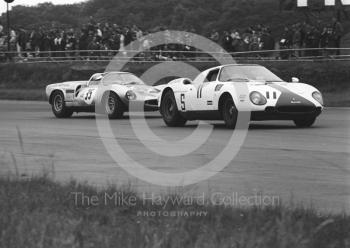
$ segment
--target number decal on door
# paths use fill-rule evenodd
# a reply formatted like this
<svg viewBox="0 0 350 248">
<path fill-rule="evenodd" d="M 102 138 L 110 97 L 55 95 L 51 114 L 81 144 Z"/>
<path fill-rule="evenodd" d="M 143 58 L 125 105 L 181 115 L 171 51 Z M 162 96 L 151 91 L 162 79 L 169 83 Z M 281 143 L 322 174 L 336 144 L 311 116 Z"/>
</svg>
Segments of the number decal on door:
<svg viewBox="0 0 350 248">
<path fill-rule="evenodd" d="M 90 100 L 92 95 L 92 91 L 90 90 L 89 90 L 86 95 L 85 100 Z"/>
<path fill-rule="evenodd" d="M 185 101 L 185 94 L 181 94 L 180 97 L 181 106 L 181 110 L 184 111 L 186 110 Z"/>
</svg>

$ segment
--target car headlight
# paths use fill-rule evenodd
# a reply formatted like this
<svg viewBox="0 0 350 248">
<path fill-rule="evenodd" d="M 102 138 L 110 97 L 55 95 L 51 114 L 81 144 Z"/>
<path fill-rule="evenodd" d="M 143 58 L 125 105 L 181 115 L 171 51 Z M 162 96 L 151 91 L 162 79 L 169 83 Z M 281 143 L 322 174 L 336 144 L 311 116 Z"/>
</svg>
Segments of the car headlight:
<svg viewBox="0 0 350 248">
<path fill-rule="evenodd" d="M 254 91 L 250 93 L 250 99 L 253 104 L 258 105 L 265 105 L 267 102 L 266 98 L 260 93 L 256 91 Z"/>
<path fill-rule="evenodd" d="M 132 90 L 128 90 L 130 91 L 127 91 L 125 97 L 129 100 L 135 100 L 136 99 L 136 95 Z"/>
<path fill-rule="evenodd" d="M 312 93 L 312 97 L 322 105 L 324 104 L 323 98 L 321 93 L 317 91 Z"/>
</svg>

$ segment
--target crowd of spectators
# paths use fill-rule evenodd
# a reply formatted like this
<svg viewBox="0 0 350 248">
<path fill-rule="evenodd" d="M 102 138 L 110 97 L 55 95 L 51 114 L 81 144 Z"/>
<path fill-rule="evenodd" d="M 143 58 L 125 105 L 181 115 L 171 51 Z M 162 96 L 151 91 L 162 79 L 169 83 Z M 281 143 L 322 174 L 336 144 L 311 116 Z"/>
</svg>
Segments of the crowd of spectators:
<svg viewBox="0 0 350 248">
<path fill-rule="evenodd" d="M 295 24 L 290 27 L 285 27 L 283 35 L 280 44 L 281 48 L 288 49 L 294 49 L 297 51 L 287 53 L 283 56 L 293 56 L 297 57 L 302 56 L 316 56 L 329 55 L 329 52 L 340 56 L 341 39 L 344 33 L 344 29 L 341 23 L 335 18 L 333 18 L 331 23 L 324 25 L 320 22 L 315 25 L 304 23 L 299 23 Z M 311 48 L 338 48 L 334 52 L 324 51 Z M 307 49 L 302 51 L 296 49 Z"/>
<path fill-rule="evenodd" d="M 330 53 L 329 51 L 322 51 L 322 49 L 314 49 L 317 48 L 337 48 L 334 53 L 338 55 L 340 54 L 341 39 L 344 33 L 344 29 L 341 23 L 335 18 L 333 18 L 331 23 L 327 24 L 323 24 L 320 22 L 314 25 L 305 22 L 303 23 L 296 23 L 290 26 L 286 26 L 281 36 L 277 37 L 272 34 L 270 27 L 262 25 L 258 25 L 255 27 L 250 27 L 242 31 L 236 29 L 232 29 L 231 32 L 225 31 L 221 34 L 217 31 L 213 30 L 209 36 L 211 40 L 221 44 L 226 51 L 232 52 L 238 54 L 241 52 L 248 55 L 247 51 L 252 51 L 251 55 L 255 54 L 261 56 L 270 56 L 275 53 L 269 52 L 275 50 L 282 50 L 291 49 L 294 51 L 288 51 L 282 52 L 278 55 L 283 58 L 307 56 L 317 56 L 326 55 Z M 262 53 L 256 53 L 256 51 L 269 51 Z"/>
<path fill-rule="evenodd" d="M 139 51 L 149 50 L 152 46 L 151 41 L 144 38 L 149 32 L 142 30 L 135 25 L 131 26 L 120 26 L 116 24 L 104 23 L 97 23 L 91 16 L 87 24 L 78 29 L 66 29 L 58 28 L 50 29 L 38 28 L 30 31 L 21 29 L 10 31 L 10 47 L 12 51 L 16 51 L 19 58 L 27 59 L 29 57 L 52 57 L 57 58 L 74 57 L 78 56 L 88 59 L 114 55 L 116 51 L 123 51 L 134 40 L 132 50 Z M 343 27 L 337 19 L 333 18 L 332 22 L 327 25 L 322 24 L 318 22 L 314 25 L 306 23 L 297 23 L 285 28 L 283 34 L 278 37 L 272 34 L 270 27 L 259 25 L 240 30 L 236 29 L 221 32 L 214 30 L 207 35 L 209 39 L 221 45 L 225 50 L 238 56 L 243 53 L 247 56 L 263 56 L 268 57 L 277 55 L 273 51 L 277 49 L 296 49 L 292 51 L 281 52 L 277 56 L 283 58 L 306 56 L 316 56 L 325 54 L 320 54 L 320 50 L 299 50 L 299 49 L 322 48 L 340 48 L 340 41 L 344 31 Z M 180 58 L 184 56 L 194 56 L 190 53 L 166 53 L 165 50 L 180 51 L 185 51 L 190 52 L 195 50 L 191 47 L 173 44 L 168 44 L 151 50 L 156 50 L 159 52 L 148 55 L 143 53 L 144 59 L 169 59 Z M 7 35 L 2 26 L 0 24 L 0 46 L 2 43 L 2 50 L 7 50 Z M 270 51 L 258 53 L 255 51 Z M 339 49 L 335 51 L 339 55 Z M 196 32 L 192 28 L 191 32 Z"/>
<path fill-rule="evenodd" d="M 131 41 L 140 39 L 144 33 L 140 29 L 135 26 L 131 27 L 126 26 L 122 27 L 115 24 L 111 25 L 108 22 L 103 24 L 95 22 L 93 18 L 91 17 L 88 23 L 79 29 L 69 28 L 71 29 L 55 28 L 45 29 L 40 27 L 30 31 L 22 29 L 12 30 L 10 42 L 11 51 L 17 51 L 19 57 L 48 57 L 68 57 L 76 54 L 75 51 L 79 50 L 83 51 L 80 55 L 90 57 L 97 55 L 95 51 L 112 50 L 123 50 L 124 46 L 128 45 Z M 1 36 L 0 41 L 4 47 L 8 37 L 2 32 L 0 32 Z"/>
<path fill-rule="evenodd" d="M 275 50 L 275 37 L 271 33 L 270 28 L 262 25 L 258 25 L 255 27 L 250 27 L 241 32 L 237 29 L 232 29 L 231 32 L 227 31 L 223 31 L 221 35 L 217 30 L 213 30 L 209 36 L 209 38 L 215 42 L 220 43 L 226 51 L 235 53 L 251 51 L 268 50 Z"/>
</svg>

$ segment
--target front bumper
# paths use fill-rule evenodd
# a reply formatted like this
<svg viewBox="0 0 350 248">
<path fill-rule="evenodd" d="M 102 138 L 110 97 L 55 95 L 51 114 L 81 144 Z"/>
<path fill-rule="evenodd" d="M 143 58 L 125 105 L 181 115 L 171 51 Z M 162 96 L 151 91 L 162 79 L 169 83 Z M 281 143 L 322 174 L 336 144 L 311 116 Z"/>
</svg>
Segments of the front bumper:
<svg viewBox="0 0 350 248">
<path fill-rule="evenodd" d="M 144 103 L 144 111 L 157 111 L 159 109 L 158 104 L 158 100 L 154 99 L 155 100 L 146 100 Z"/>
<path fill-rule="evenodd" d="M 138 111 L 142 111 L 142 110 L 146 112 L 152 111 L 156 111 L 159 109 L 158 105 L 158 101 L 155 99 L 149 99 L 151 100 L 139 101 L 141 100 L 132 101 L 132 102 L 125 100 L 124 103 L 124 107 L 126 111 L 130 111 L 130 108 L 132 113 L 133 111 L 134 110 L 138 112 Z"/>
<path fill-rule="evenodd" d="M 294 120 L 299 119 L 312 118 L 316 117 L 320 115 L 322 111 L 322 107 L 318 107 L 298 106 L 293 107 L 289 106 L 282 106 L 280 107 L 266 107 L 264 111 L 252 111 L 251 114 L 251 119 L 252 121 L 273 120 Z"/>
</svg>

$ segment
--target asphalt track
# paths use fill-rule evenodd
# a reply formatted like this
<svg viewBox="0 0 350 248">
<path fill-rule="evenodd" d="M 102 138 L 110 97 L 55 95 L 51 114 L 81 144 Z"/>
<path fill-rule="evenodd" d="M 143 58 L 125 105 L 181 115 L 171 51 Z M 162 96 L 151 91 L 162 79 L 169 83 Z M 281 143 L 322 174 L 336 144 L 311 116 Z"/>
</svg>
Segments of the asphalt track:
<svg viewBox="0 0 350 248">
<path fill-rule="evenodd" d="M 79 114 L 70 119 L 54 119 L 49 104 L 42 102 L 24 102 L 0 101 L 0 174 L 6 176 L 10 173 L 14 173 L 16 165 L 22 177 L 43 173 L 45 171 L 60 181 L 66 181 L 72 178 L 103 186 L 108 184 L 129 185 L 140 192 L 163 191 L 186 191 L 193 195 L 205 193 L 208 197 L 214 192 L 225 192 L 229 197 L 232 193 L 249 196 L 258 193 L 264 195 L 279 196 L 283 203 L 311 205 L 322 211 L 343 212 L 350 212 L 350 108 L 327 108 L 317 121 L 314 127 L 305 129 L 297 129 L 292 122 L 256 122 L 251 124 L 244 144 L 236 157 L 226 168 L 210 179 L 183 189 L 173 189 L 157 187 L 135 178 L 123 170 L 108 154 L 97 131 L 94 114 Z M 204 147 L 187 156 L 176 158 L 167 158 L 155 154 L 142 145 L 134 134 L 128 118 L 111 122 L 116 138 L 134 160 L 141 162 L 152 169 L 165 172 L 186 171 L 198 167 L 214 158 L 225 145 L 232 131 L 225 129 L 221 122 L 216 122 L 214 130 Z M 147 115 L 147 123 L 157 135 L 167 140 L 180 140 L 193 132 L 196 126 L 194 122 L 183 128 L 167 128 L 157 112 Z"/>
</svg>

